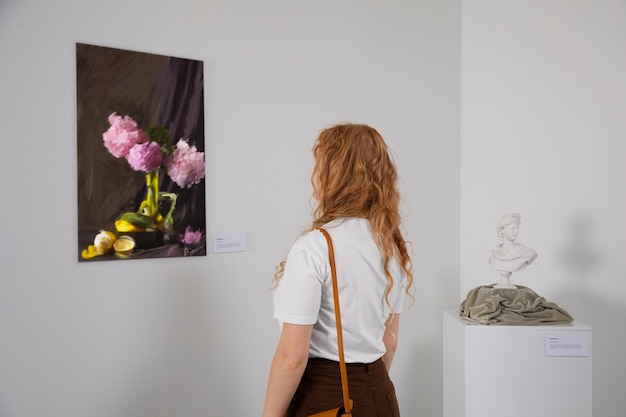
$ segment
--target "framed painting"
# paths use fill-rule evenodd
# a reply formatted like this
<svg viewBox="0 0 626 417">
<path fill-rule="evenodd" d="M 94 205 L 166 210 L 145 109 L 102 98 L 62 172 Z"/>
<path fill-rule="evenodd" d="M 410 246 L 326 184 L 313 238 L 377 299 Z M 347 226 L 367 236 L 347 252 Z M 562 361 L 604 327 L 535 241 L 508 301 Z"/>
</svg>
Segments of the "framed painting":
<svg viewBox="0 0 626 417">
<path fill-rule="evenodd" d="M 78 261 L 83 262 L 206 255 L 203 61 L 76 43 L 77 108 L 77 137 Z"/>
</svg>

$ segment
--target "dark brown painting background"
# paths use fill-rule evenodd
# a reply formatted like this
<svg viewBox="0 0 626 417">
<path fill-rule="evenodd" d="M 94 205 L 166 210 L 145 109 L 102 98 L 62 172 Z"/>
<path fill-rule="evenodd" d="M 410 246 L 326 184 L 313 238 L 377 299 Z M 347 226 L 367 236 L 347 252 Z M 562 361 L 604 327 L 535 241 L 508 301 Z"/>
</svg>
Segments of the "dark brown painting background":
<svg viewBox="0 0 626 417">
<path fill-rule="evenodd" d="M 203 62 L 199 61 L 83 44 L 76 44 L 77 91 L 77 153 L 78 185 L 78 253 L 93 242 L 94 235 L 101 229 L 115 231 L 114 220 L 125 211 L 136 211 L 145 194 L 145 174 L 132 170 L 124 158 L 117 159 L 108 152 L 103 143 L 102 135 L 109 127 L 108 116 L 115 111 L 119 116 L 130 115 L 141 128 L 158 125 L 166 127 L 170 132 L 170 145 L 174 145 L 180 138 L 186 139 L 200 151 L 204 153 L 204 123 Z M 179 194 L 174 217 L 175 233 L 182 233 L 188 224 L 195 230 L 206 231 L 205 198 L 205 184 L 204 180 L 188 189 L 182 189 L 172 182 L 167 174 L 161 169 L 160 174 L 161 186 L 159 190 Z M 183 256 L 183 252 L 170 248 L 166 251 L 156 251 L 145 255 L 150 257 Z M 204 234 L 201 251 L 196 250 L 193 254 L 206 255 Z"/>
</svg>

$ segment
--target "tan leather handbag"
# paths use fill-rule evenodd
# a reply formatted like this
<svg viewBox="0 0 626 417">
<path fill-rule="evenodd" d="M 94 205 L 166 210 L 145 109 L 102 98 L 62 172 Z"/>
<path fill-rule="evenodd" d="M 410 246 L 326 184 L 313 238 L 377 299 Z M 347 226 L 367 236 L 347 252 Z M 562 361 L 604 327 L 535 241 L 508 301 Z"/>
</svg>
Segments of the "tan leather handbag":
<svg viewBox="0 0 626 417">
<path fill-rule="evenodd" d="M 337 334 L 341 378 L 344 406 L 336 408 L 311 415 L 308 417 L 351 417 L 353 402 L 349 397 L 347 370 L 345 361 L 341 320 L 339 299 L 337 278 L 333 245 L 331 237 L 325 229 L 319 228 L 320 232 L 324 235 L 327 241 L 333 288 Z"/>
</svg>

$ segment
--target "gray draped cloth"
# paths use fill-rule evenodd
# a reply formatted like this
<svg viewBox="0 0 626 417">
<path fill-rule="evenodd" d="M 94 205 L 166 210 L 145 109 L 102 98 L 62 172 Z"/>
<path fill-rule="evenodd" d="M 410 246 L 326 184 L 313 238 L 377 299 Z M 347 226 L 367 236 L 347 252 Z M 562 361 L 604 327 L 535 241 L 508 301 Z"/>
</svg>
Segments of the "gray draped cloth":
<svg viewBox="0 0 626 417">
<path fill-rule="evenodd" d="M 494 284 L 477 287 L 469 291 L 467 297 L 460 305 L 460 317 L 463 321 L 474 324 L 493 325 L 540 325 L 563 324 L 571 323 L 573 319 L 571 315 L 555 303 L 548 301 L 529 288 L 517 284 L 517 289 L 510 289 L 494 288 Z"/>
</svg>

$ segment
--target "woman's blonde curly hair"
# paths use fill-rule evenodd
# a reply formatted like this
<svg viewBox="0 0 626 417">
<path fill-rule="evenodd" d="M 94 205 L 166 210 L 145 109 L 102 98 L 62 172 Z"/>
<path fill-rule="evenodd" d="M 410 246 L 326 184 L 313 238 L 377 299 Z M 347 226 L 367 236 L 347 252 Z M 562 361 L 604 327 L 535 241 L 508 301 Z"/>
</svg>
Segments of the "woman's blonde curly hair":
<svg viewBox="0 0 626 417">
<path fill-rule="evenodd" d="M 304 233 L 316 229 L 333 220 L 345 217 L 361 217 L 369 220 L 376 242 L 380 249 L 384 262 L 384 272 L 389 284 L 385 297 L 389 305 L 388 296 L 394 284 L 389 268 L 389 262 L 395 258 L 407 275 L 408 283 L 406 290 L 408 295 L 413 298 L 411 291 L 413 284 L 412 264 L 407 249 L 407 245 L 400 231 L 401 217 L 399 213 L 400 196 L 397 186 L 397 169 L 383 138 L 374 128 L 361 124 L 339 124 L 321 131 L 313 147 L 315 166 L 312 176 L 314 187 L 314 197 L 317 202 L 313 212 L 314 221 Z M 273 284 L 277 285 L 284 272 L 284 259 L 277 268 Z"/>
</svg>

